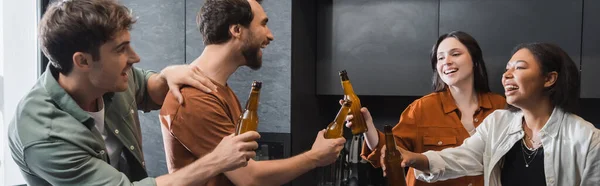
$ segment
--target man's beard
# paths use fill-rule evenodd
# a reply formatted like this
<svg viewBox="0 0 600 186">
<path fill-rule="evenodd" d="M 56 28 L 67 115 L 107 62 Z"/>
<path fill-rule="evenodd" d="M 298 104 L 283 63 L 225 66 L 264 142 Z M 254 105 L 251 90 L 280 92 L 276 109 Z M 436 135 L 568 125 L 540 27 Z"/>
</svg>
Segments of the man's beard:
<svg viewBox="0 0 600 186">
<path fill-rule="evenodd" d="M 242 56 L 243 54 L 245 61 L 246 59 L 246 66 L 254 70 L 257 70 L 261 68 L 262 64 L 262 57 L 258 55 L 258 54 L 260 50 L 260 45 L 256 46 L 252 46 L 250 39 L 249 40 L 245 42 L 245 45 L 242 50 Z M 250 37 L 248 38 L 252 38 L 254 37 Z"/>
</svg>

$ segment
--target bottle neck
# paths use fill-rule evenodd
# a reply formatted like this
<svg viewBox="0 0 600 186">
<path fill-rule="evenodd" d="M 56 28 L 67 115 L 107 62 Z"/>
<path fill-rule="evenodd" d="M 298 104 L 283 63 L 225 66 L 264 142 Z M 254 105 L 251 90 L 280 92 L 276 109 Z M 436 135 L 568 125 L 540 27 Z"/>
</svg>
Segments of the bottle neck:
<svg viewBox="0 0 600 186">
<path fill-rule="evenodd" d="M 341 81 L 348 81 L 349 79 L 346 73 L 341 73 L 343 74 L 340 74 Z"/>
<path fill-rule="evenodd" d="M 253 88 L 250 94 L 248 101 L 247 100 L 246 110 L 252 110 L 256 111 L 258 108 L 259 99 L 260 95 L 260 90 L 256 90 Z"/>
<path fill-rule="evenodd" d="M 389 148 L 392 147 L 396 147 L 396 145 L 394 137 L 392 133 L 385 133 L 386 145 L 386 151 L 391 152 L 395 151 L 395 149 L 393 148 Z"/>
<path fill-rule="evenodd" d="M 350 108 L 348 105 L 343 105 L 340 109 L 334 121 L 336 124 L 343 125 L 343 123 L 345 120 Z"/>
<path fill-rule="evenodd" d="M 349 80 L 344 80 L 346 81 L 342 81 L 342 85 L 343 89 L 345 95 L 355 94 L 353 89 L 352 85 Z"/>
</svg>

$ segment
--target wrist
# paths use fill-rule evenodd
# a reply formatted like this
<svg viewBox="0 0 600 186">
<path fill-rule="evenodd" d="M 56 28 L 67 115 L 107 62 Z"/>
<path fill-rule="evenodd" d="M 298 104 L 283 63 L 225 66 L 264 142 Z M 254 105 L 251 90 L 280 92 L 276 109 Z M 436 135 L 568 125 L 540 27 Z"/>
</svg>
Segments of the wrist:
<svg viewBox="0 0 600 186">
<path fill-rule="evenodd" d="M 317 168 L 318 166 L 318 159 L 316 158 L 316 154 L 312 149 L 306 152 L 301 154 L 307 161 L 308 163 L 311 167 L 311 169 Z"/>
<path fill-rule="evenodd" d="M 368 125 L 368 131 L 363 134 L 363 137 L 366 143 L 368 148 L 371 150 L 377 148 L 379 141 L 379 133 L 377 129 L 372 125 Z"/>
<path fill-rule="evenodd" d="M 219 173 L 223 172 L 224 168 L 221 163 L 217 162 L 220 160 L 212 153 L 210 153 L 195 161 L 191 164 L 185 167 L 186 171 L 178 171 L 174 173 L 182 173 L 179 182 L 183 185 L 198 185 L 198 181 L 200 181 L 205 178 L 208 178 L 216 176 Z"/>
<path fill-rule="evenodd" d="M 424 155 L 419 153 L 414 153 L 417 154 L 417 161 L 418 169 L 422 171 L 422 172 L 429 173 L 430 171 L 429 161 L 427 157 L 427 156 Z"/>
<path fill-rule="evenodd" d="M 210 175 L 217 175 L 218 173 L 225 172 L 226 167 L 224 166 L 225 164 L 221 162 L 218 161 L 220 161 L 217 156 L 213 153 L 209 153 L 202 158 L 204 160 L 203 161 L 198 163 L 199 167 L 197 168 L 203 169 L 208 168 L 207 170 L 210 172 L 206 172 Z M 209 168 L 212 167 L 214 168 Z"/>
<path fill-rule="evenodd" d="M 158 73 L 156 78 L 158 78 L 156 79 L 162 82 L 165 83 L 167 82 L 167 77 L 166 79 L 169 70 L 170 68 L 171 67 L 167 67 L 165 68 Z"/>
</svg>

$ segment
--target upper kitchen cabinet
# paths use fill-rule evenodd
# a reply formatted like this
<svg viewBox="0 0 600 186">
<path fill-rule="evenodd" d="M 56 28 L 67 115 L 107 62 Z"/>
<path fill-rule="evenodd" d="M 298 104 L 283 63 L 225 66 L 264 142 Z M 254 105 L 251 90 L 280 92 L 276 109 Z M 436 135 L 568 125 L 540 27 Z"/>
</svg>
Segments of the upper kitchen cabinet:
<svg viewBox="0 0 600 186">
<path fill-rule="evenodd" d="M 600 98 L 600 83 L 598 83 L 598 79 L 600 79 L 600 25 L 599 18 L 600 20 L 600 1 L 594 0 L 585 0 L 583 24 L 582 58 L 581 67 L 581 81 L 582 85 L 581 90 L 581 97 L 586 98 Z"/>
<path fill-rule="evenodd" d="M 440 15 L 439 30 L 441 34 L 456 30 L 461 30 L 471 34 L 479 43 L 482 48 L 492 92 L 504 93 L 501 83 L 501 77 L 507 63 L 511 56 L 512 49 L 520 43 L 533 42 L 548 42 L 556 44 L 565 50 L 579 66 L 581 46 L 582 0 L 504 0 L 500 1 L 484 0 L 440 0 Z M 596 50 L 600 48 L 597 42 L 593 43 Z M 600 27 L 596 24 L 595 28 L 596 34 Z M 595 12 L 596 18 L 600 14 Z M 596 36 L 596 41 L 600 39 Z"/>
<path fill-rule="evenodd" d="M 362 95 L 403 95 L 407 96 L 422 95 L 431 92 L 431 66 L 429 62 L 429 55 L 431 48 L 438 36 L 438 1 L 406 0 L 323 0 L 318 2 L 317 19 L 317 71 L 317 94 L 326 95 L 341 95 L 342 91 L 338 71 L 346 69 L 357 94 Z"/>
</svg>

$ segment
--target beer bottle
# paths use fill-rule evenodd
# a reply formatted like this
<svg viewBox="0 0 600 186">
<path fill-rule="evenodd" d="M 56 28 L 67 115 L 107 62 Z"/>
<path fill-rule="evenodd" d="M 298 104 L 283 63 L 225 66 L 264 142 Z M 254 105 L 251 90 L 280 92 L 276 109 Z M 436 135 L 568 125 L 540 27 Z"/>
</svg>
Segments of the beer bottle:
<svg viewBox="0 0 600 186">
<path fill-rule="evenodd" d="M 360 110 L 362 106 L 358 97 L 354 92 L 353 88 L 349 80 L 346 70 L 343 70 L 339 72 L 339 74 L 341 79 L 341 83 L 343 88 L 344 94 L 344 99 L 350 100 L 352 103 L 350 110 L 353 116 L 351 130 L 352 130 L 352 134 L 355 135 L 363 133 L 367 131 L 368 130 L 363 116 Z"/>
<path fill-rule="evenodd" d="M 259 101 L 260 91 L 262 84 L 262 82 L 258 81 L 253 81 L 249 99 L 247 100 L 245 109 L 241 115 L 236 128 L 236 135 L 238 135 L 248 131 L 256 131 L 258 124 L 259 120 L 257 112 L 258 108 Z"/>
<path fill-rule="evenodd" d="M 346 117 L 348 113 L 352 102 L 349 100 L 344 100 L 344 101 L 334 121 L 333 121 L 328 125 L 325 133 L 324 136 L 327 139 L 331 139 L 343 137 L 344 122 Z"/>
<path fill-rule="evenodd" d="M 396 143 L 394 137 L 392 133 L 392 127 L 388 125 L 385 125 L 384 128 L 386 148 L 384 161 L 386 168 L 385 173 L 386 171 L 386 179 L 387 177 L 388 186 L 406 186 L 406 181 L 404 169 L 401 165 L 401 163 L 403 160 L 402 156 L 396 148 Z"/>
</svg>

